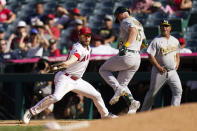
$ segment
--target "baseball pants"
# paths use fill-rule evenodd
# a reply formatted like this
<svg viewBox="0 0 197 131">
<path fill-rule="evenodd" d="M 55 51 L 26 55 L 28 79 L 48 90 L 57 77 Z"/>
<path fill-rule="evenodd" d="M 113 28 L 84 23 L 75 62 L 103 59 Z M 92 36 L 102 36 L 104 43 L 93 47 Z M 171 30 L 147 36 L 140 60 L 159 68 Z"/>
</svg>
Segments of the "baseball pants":
<svg viewBox="0 0 197 131">
<path fill-rule="evenodd" d="M 178 74 L 176 70 L 173 70 L 169 71 L 162 75 L 157 69 L 153 67 L 151 74 L 151 79 L 150 88 L 145 97 L 142 107 L 141 111 L 151 110 L 153 104 L 154 98 L 158 92 L 166 82 L 169 85 L 172 92 L 172 96 L 171 105 L 174 106 L 179 106 L 181 101 L 182 91 L 182 87 L 181 82 L 179 78 Z"/>
<path fill-rule="evenodd" d="M 31 111 L 33 115 L 35 115 L 39 113 L 45 109 L 50 105 L 62 99 L 62 97 L 66 94 L 71 91 L 75 92 L 87 97 L 88 98 L 92 99 L 94 103 L 102 117 L 103 117 L 109 114 L 108 110 L 105 105 L 100 93 L 90 84 L 82 79 L 82 78 L 77 79 L 79 80 L 74 80 L 70 78 L 71 77 L 65 75 L 65 73 L 60 71 L 55 76 L 55 80 L 54 78 L 55 84 L 55 90 L 53 94 L 46 97 L 39 102 L 33 107 L 29 110 Z"/>
<path fill-rule="evenodd" d="M 124 88 L 126 89 L 126 93 L 132 95 L 128 87 L 128 85 L 130 81 L 131 80 L 138 69 L 140 65 L 141 59 L 140 54 L 136 53 L 127 52 L 126 55 L 122 56 L 117 55 L 112 57 L 108 60 L 100 67 L 99 72 L 102 77 L 113 89 L 115 91 L 119 88 Z M 116 72 L 119 71 L 117 78 L 112 74 L 112 72 Z"/>
</svg>

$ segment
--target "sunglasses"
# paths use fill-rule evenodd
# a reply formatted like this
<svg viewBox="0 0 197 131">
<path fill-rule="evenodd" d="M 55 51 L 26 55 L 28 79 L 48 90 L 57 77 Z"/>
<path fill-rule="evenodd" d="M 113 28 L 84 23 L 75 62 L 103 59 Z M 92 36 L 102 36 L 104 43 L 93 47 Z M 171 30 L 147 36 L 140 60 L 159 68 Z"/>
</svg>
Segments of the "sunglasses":
<svg viewBox="0 0 197 131">
<path fill-rule="evenodd" d="M 161 27 L 169 27 L 169 25 L 161 25 Z"/>
<path fill-rule="evenodd" d="M 87 35 L 84 34 L 80 36 L 82 36 L 82 38 L 89 37 L 90 39 L 91 35 L 92 34 L 85 34 Z"/>
</svg>

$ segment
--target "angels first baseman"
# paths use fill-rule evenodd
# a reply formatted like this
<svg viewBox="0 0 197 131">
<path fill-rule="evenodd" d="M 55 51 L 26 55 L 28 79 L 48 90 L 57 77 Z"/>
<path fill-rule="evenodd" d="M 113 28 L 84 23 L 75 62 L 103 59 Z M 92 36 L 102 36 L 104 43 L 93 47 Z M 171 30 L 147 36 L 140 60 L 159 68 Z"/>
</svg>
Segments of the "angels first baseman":
<svg viewBox="0 0 197 131">
<path fill-rule="evenodd" d="M 79 35 L 79 42 L 75 43 L 73 46 L 68 58 L 69 59 L 64 62 L 59 64 L 57 67 L 62 66 L 66 68 L 66 70 L 62 71 L 60 71 L 56 74 L 54 79 L 55 85 L 55 90 L 53 94 L 46 97 L 39 102 L 34 106 L 25 112 L 24 116 L 23 117 L 23 123 L 28 124 L 32 115 L 36 115 L 38 114 L 45 109 L 50 105 L 62 99 L 62 97 L 70 91 L 81 94 L 87 97 L 92 99 L 97 108 L 100 113 L 102 118 L 112 118 L 116 117 L 116 116 L 108 112 L 108 110 L 105 105 L 100 93 L 90 84 L 81 78 L 85 71 L 88 65 L 90 57 L 90 52 L 91 52 L 89 44 L 90 44 L 91 36 L 91 31 L 88 27 L 84 27 L 80 30 Z"/>
<path fill-rule="evenodd" d="M 174 37 L 170 35 L 171 27 L 167 20 L 164 20 L 160 25 L 161 36 L 157 37 L 152 41 L 147 50 L 148 55 L 150 60 L 153 65 L 152 71 L 151 74 L 151 79 L 150 88 L 145 97 L 145 99 L 141 111 L 150 110 L 152 106 L 154 98 L 162 86 L 167 82 L 171 88 L 172 94 L 172 96 L 171 105 L 176 106 L 180 105 L 182 93 L 182 88 L 180 80 L 176 70 L 178 69 L 180 61 L 180 57 L 179 52 L 180 48 L 179 41 Z"/>
<path fill-rule="evenodd" d="M 107 83 L 114 89 L 115 93 L 111 100 L 110 99 L 110 104 L 114 104 L 118 101 L 120 96 L 125 96 L 129 105 L 129 110 L 128 112 L 129 114 L 137 112 L 135 111 L 140 107 L 140 102 L 135 100 L 134 99 L 128 87 L 128 85 L 130 81 L 133 77 L 135 73 L 138 69 L 140 65 L 141 60 L 140 53 L 140 49 L 142 42 L 145 38 L 144 30 L 140 22 L 135 19 L 135 18 L 130 16 L 130 10 L 124 7 L 118 7 L 115 12 L 115 14 L 116 22 L 120 22 L 120 38 L 121 40 L 119 46 L 119 54 L 115 56 L 112 57 L 104 63 L 101 67 L 99 71 L 100 74 Z M 117 79 L 113 76 L 112 72 L 116 72 L 119 71 L 117 78 Z"/>
</svg>

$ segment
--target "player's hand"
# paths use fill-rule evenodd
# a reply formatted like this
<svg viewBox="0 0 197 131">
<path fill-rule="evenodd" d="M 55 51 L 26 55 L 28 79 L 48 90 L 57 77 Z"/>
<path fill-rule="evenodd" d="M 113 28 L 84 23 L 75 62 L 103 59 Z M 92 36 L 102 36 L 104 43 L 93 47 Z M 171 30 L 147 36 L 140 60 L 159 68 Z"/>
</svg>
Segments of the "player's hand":
<svg viewBox="0 0 197 131">
<path fill-rule="evenodd" d="M 126 46 L 122 46 L 119 50 L 119 56 L 124 56 L 126 54 L 127 48 Z"/>
<path fill-rule="evenodd" d="M 164 67 L 160 66 L 161 67 L 158 67 L 159 72 L 162 74 L 166 73 L 167 71 Z"/>
</svg>

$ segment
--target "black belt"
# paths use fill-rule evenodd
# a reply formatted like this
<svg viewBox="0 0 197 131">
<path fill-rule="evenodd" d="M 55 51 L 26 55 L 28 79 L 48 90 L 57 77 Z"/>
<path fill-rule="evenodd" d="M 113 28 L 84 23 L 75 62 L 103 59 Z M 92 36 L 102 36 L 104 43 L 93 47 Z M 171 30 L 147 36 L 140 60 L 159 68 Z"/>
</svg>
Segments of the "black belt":
<svg viewBox="0 0 197 131">
<path fill-rule="evenodd" d="M 136 53 L 140 54 L 140 51 L 133 50 L 127 49 L 127 51 L 132 53 Z"/>
</svg>

